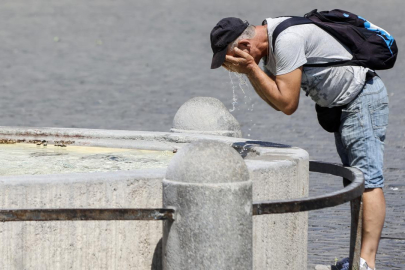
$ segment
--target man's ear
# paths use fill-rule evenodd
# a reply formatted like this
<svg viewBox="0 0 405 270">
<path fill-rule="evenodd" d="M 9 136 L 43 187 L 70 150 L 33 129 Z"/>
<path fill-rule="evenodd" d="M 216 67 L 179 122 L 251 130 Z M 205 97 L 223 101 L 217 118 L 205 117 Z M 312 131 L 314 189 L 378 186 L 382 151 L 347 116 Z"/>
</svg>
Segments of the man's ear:
<svg viewBox="0 0 405 270">
<path fill-rule="evenodd" d="M 238 46 L 237 47 L 241 50 L 245 52 L 250 53 L 251 45 L 251 43 L 249 39 L 243 39 L 238 42 Z"/>
</svg>

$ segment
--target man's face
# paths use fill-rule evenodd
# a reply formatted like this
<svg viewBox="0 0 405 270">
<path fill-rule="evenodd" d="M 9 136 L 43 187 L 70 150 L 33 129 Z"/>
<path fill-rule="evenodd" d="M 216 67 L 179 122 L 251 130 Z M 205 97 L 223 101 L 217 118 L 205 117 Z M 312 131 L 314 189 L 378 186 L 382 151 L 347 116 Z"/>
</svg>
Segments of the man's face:
<svg viewBox="0 0 405 270">
<path fill-rule="evenodd" d="M 244 51 L 250 54 L 249 49 L 250 46 L 245 43 L 243 43 L 239 42 L 237 46 L 240 50 Z M 234 49 L 230 49 L 232 50 L 228 50 L 227 55 L 234 56 L 235 56 L 235 54 Z"/>
<path fill-rule="evenodd" d="M 237 47 L 241 50 L 247 53 L 252 56 L 257 64 L 260 62 L 260 55 L 259 55 L 254 52 L 258 52 L 254 46 L 255 45 L 251 42 L 247 40 L 242 40 L 238 43 Z M 233 49 L 232 50 L 228 50 L 227 55 L 233 56 L 234 57 L 238 57 L 235 53 Z"/>
</svg>

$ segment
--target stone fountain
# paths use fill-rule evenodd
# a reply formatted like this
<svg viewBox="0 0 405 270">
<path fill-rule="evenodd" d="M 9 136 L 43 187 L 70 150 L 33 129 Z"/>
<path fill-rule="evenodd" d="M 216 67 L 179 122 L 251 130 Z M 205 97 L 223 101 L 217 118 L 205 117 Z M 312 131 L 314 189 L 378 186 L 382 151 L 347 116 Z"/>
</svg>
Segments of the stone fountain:
<svg viewBox="0 0 405 270">
<path fill-rule="evenodd" d="M 217 144 L 231 146 L 239 154 L 251 182 L 253 201 L 293 199 L 308 197 L 308 154 L 305 150 L 291 146 L 242 138 L 240 125 L 219 100 L 201 97 L 192 99 L 184 104 L 175 115 L 171 132 L 161 132 L 49 128 L 0 127 L 0 147 L 2 154 L 0 176 L 0 209 L 39 208 L 162 208 L 162 180 L 168 180 L 167 167 L 177 167 L 171 163 L 178 151 L 194 142 L 204 141 L 213 147 Z M 46 222 L 14 222 L 0 223 L 0 269 L 162 269 L 162 243 L 163 227 L 162 222 L 132 221 L 50 221 Z M 300 269 L 307 261 L 307 212 L 257 216 L 252 217 L 252 256 L 253 269 Z M 226 171 L 223 167 L 218 173 L 217 179 L 225 178 Z M 169 174 L 177 177 L 181 172 L 177 169 Z M 194 152 L 192 160 L 198 160 L 198 152 Z M 222 225 L 214 222 L 220 232 Z M 189 171 L 185 170 L 185 175 L 192 175 Z M 216 146 L 217 151 L 221 151 L 221 146 Z M 201 155 L 210 155 L 205 150 Z M 229 249 L 233 248 L 229 242 Z"/>
</svg>

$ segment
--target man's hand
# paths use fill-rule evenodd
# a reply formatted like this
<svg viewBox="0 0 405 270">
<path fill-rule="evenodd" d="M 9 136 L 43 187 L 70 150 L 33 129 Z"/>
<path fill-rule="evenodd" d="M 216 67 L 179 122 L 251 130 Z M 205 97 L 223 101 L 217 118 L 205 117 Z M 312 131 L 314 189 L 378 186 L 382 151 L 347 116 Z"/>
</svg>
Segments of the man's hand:
<svg viewBox="0 0 405 270">
<path fill-rule="evenodd" d="M 246 74 L 255 90 L 261 98 L 274 108 L 283 112 L 288 115 L 289 115 L 295 112 L 298 106 L 301 81 L 302 71 L 302 67 L 300 67 L 287 74 L 279 75 L 272 78 L 263 72 L 254 60 L 254 58 L 246 52 L 236 48 L 234 49 L 235 57 L 227 54 L 223 67 L 230 71 Z"/>
<path fill-rule="evenodd" d="M 253 57 L 246 52 L 239 49 L 239 48 L 235 47 L 234 50 L 236 57 L 228 55 L 227 54 L 226 59 L 222 66 L 226 69 L 230 71 L 235 72 L 246 74 L 249 74 L 253 69 L 257 65 Z"/>
</svg>

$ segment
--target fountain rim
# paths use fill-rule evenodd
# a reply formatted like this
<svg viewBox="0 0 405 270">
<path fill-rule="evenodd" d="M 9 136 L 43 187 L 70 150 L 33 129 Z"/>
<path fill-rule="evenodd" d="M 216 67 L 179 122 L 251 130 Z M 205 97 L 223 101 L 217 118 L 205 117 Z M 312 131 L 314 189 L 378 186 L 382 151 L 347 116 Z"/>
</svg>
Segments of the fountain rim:
<svg viewBox="0 0 405 270">
<path fill-rule="evenodd" d="M 193 141 L 204 140 L 221 142 L 230 146 L 237 150 L 245 160 L 256 163 L 260 166 L 260 161 L 286 161 L 295 162 L 298 160 L 308 160 L 308 153 L 303 149 L 286 145 L 250 139 L 220 136 L 197 133 L 182 133 L 128 130 L 85 129 L 79 128 L 26 127 L 0 126 L 0 140 L 45 140 L 51 144 L 57 141 L 67 141 L 72 145 L 132 149 L 166 151 L 173 151 L 175 152 Z M 165 169 L 136 169 L 138 170 L 126 171 L 135 175 L 145 174 L 161 174 L 164 176 Z M 11 178 L 15 179 L 24 179 L 28 178 L 43 181 L 41 175 L 14 175 L 12 176 L 0 176 L 0 180 Z M 47 174 L 53 179 L 62 176 L 74 176 L 82 175 L 82 178 L 90 173 L 84 172 L 81 173 Z M 112 175 L 122 171 L 113 171 L 109 172 L 98 172 L 90 174 L 108 174 Z"/>
<path fill-rule="evenodd" d="M 267 153 L 269 149 L 276 150 L 277 153 L 283 153 L 287 155 L 302 154 L 307 152 L 300 148 L 281 144 L 244 138 L 227 137 L 223 136 L 200 133 L 198 131 L 183 133 L 168 132 L 148 131 L 124 130 L 94 129 L 72 128 L 34 127 L 24 127 L 0 126 L 0 140 L 5 139 L 16 140 L 20 139 L 41 140 L 47 139 L 51 144 L 55 141 L 70 141 L 71 145 L 84 146 L 95 146 L 120 148 L 154 150 L 177 150 L 186 144 L 199 140 L 218 141 L 229 145 L 236 149 L 243 148 L 246 152 L 261 155 Z"/>
</svg>

